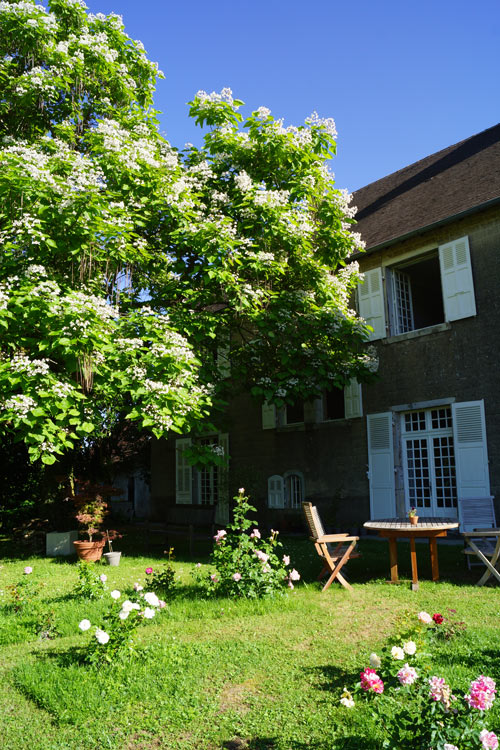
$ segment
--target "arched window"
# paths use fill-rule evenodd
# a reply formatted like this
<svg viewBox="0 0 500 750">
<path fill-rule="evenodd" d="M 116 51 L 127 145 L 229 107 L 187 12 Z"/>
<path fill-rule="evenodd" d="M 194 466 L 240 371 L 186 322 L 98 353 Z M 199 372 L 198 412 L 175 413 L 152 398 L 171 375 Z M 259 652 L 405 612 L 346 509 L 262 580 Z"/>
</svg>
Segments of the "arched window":
<svg viewBox="0 0 500 750">
<path fill-rule="evenodd" d="M 304 499 L 304 478 L 301 472 L 294 470 L 289 470 L 282 475 L 274 475 L 268 478 L 268 507 L 273 508 L 277 508 L 300 509 L 302 503 Z"/>
<path fill-rule="evenodd" d="M 292 509 L 300 509 L 302 503 L 304 499 L 304 481 L 302 473 L 294 470 L 295 471 L 284 472 L 284 496 L 285 503 L 284 507 Z"/>
</svg>

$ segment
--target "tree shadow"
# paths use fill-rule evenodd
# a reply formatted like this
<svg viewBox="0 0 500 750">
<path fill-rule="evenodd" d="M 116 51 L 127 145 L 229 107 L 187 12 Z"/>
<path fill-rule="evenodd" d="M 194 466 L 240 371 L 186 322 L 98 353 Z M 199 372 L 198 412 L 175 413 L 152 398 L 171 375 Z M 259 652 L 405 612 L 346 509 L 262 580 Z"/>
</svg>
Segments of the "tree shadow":
<svg viewBox="0 0 500 750">
<path fill-rule="evenodd" d="M 380 750 L 380 742 L 364 738 L 360 738 L 356 735 L 346 735 L 346 736 L 333 739 L 327 738 L 318 742 L 313 743 L 296 740 L 287 740 L 287 750 Z M 222 743 L 222 750 L 275 750 L 279 744 L 279 739 L 275 737 L 256 737 L 249 739 L 245 739 L 238 737 Z"/>
</svg>

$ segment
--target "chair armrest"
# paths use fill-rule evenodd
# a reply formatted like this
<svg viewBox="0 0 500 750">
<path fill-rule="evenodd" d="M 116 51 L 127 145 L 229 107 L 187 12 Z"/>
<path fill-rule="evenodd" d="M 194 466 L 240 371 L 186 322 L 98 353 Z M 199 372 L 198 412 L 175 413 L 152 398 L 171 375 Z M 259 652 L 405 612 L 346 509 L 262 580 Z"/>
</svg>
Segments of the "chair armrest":
<svg viewBox="0 0 500 750">
<path fill-rule="evenodd" d="M 338 542 L 355 541 L 359 540 L 359 536 L 349 536 L 345 533 L 339 533 L 341 534 L 324 535 L 315 539 L 316 542 L 325 543 Z"/>
<path fill-rule="evenodd" d="M 483 530 L 479 529 L 471 532 L 462 532 L 462 536 L 466 538 L 471 537 L 495 537 L 500 536 L 500 529 L 491 529 Z"/>
</svg>

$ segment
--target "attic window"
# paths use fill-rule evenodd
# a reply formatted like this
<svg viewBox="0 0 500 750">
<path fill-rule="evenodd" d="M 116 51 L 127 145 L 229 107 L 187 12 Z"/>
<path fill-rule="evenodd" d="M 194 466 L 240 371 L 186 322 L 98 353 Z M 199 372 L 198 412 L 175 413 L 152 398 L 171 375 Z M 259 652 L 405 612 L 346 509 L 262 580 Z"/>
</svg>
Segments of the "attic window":
<svg viewBox="0 0 500 750">
<path fill-rule="evenodd" d="M 438 255 L 437 252 L 431 255 L 413 262 L 388 269 L 389 312 L 391 323 L 391 334 L 395 335 L 443 323 L 445 319 L 441 283 L 441 275 Z"/>
</svg>

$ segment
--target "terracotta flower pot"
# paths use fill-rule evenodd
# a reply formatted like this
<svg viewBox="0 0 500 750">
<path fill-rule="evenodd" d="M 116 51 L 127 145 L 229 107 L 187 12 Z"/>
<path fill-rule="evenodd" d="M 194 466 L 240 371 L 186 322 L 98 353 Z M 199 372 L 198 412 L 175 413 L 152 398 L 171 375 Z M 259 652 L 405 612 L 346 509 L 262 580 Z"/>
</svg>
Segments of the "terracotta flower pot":
<svg viewBox="0 0 500 750">
<path fill-rule="evenodd" d="M 92 561 L 96 561 L 101 559 L 105 543 L 105 540 L 101 540 L 97 541 L 74 541 L 73 543 L 75 547 L 77 555 L 79 559 L 91 562 Z"/>
<path fill-rule="evenodd" d="M 418 525 L 419 516 L 410 516 L 409 518 L 410 524 L 415 525 L 415 526 Z"/>
</svg>

